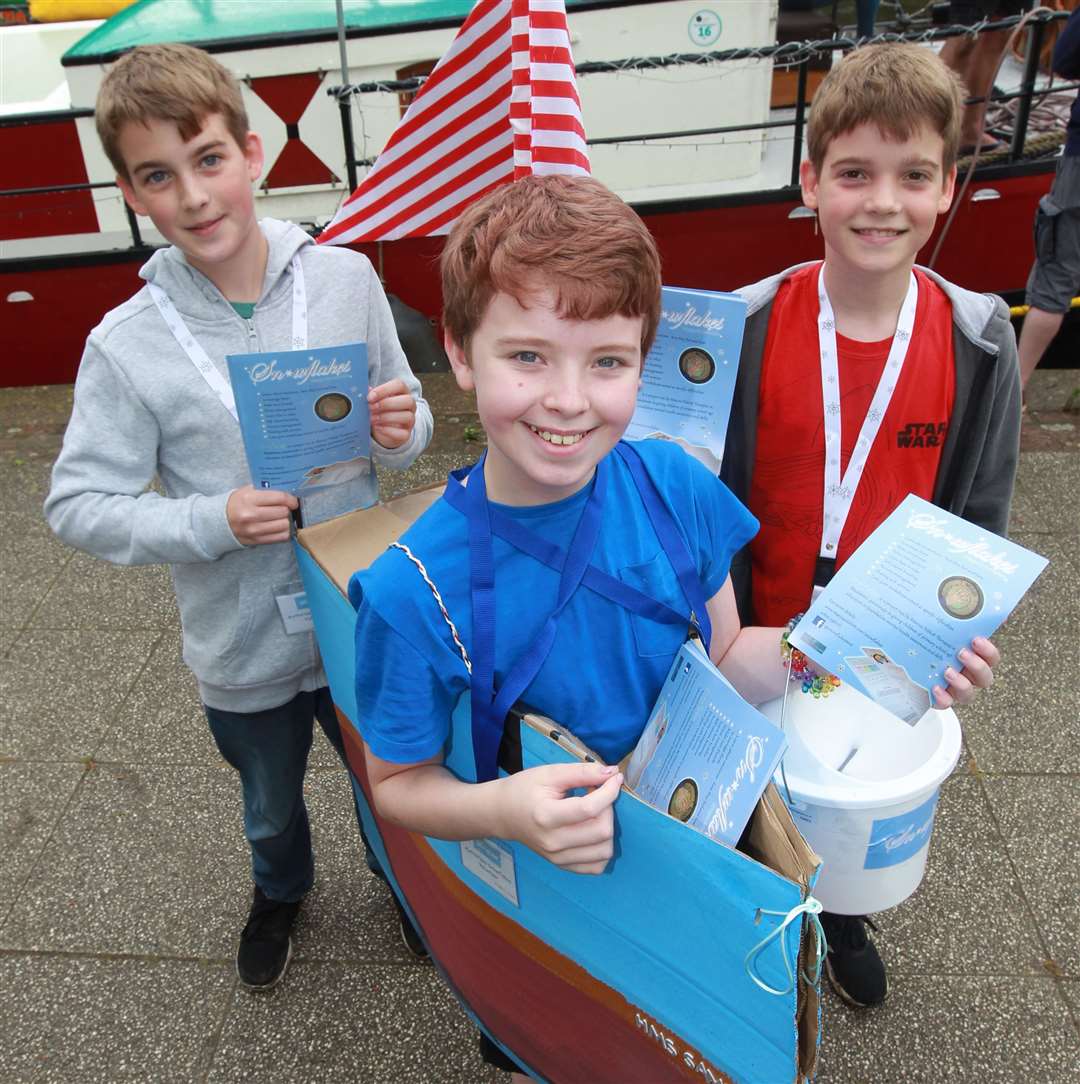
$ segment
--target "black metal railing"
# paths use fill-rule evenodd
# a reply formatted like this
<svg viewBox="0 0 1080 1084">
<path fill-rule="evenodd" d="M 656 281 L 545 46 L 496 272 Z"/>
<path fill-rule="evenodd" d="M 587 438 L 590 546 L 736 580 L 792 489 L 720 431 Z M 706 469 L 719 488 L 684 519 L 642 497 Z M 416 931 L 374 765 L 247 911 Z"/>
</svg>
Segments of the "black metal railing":
<svg viewBox="0 0 1080 1084">
<path fill-rule="evenodd" d="M 1031 31 L 1020 90 L 1012 93 L 968 97 L 966 104 L 1020 100 L 1007 161 L 1014 162 L 1022 158 L 1032 101 L 1051 93 L 1080 88 L 1080 82 L 1060 83 L 1043 90 L 1035 90 L 1039 57 L 1048 25 L 1068 18 L 1070 13 L 1042 11 L 993 20 L 985 19 L 971 26 L 950 25 L 903 32 L 883 32 L 865 40 L 842 36 L 826 39 L 696 53 L 682 53 L 608 61 L 584 62 L 574 67 L 577 76 L 657 69 L 682 65 L 701 65 L 752 59 L 771 59 L 775 67 L 797 69 L 796 111 L 791 119 L 698 129 L 586 139 L 587 145 L 643 143 L 665 139 L 753 132 L 779 128 L 793 128 L 793 141 L 790 185 L 797 185 L 803 152 L 807 110 L 807 92 L 810 63 L 822 55 L 850 50 L 864 44 L 898 42 L 928 43 L 965 35 L 1012 32 L 1021 22 Z M 342 105 L 355 96 L 372 93 L 398 93 L 418 89 L 426 80 L 425 75 L 401 79 L 332 86 L 325 91 Z M 370 167 L 376 158 L 355 159 L 349 151 L 355 144 L 350 110 L 340 109 L 350 192 L 358 183 L 357 169 Z"/>
</svg>

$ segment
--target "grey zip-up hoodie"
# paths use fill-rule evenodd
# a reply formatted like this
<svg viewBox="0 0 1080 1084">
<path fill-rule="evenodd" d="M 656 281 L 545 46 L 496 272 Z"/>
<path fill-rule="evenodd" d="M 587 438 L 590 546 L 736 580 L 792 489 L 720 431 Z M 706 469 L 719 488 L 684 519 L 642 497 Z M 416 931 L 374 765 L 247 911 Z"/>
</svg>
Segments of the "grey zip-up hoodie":
<svg viewBox="0 0 1080 1084">
<path fill-rule="evenodd" d="M 1005 535 L 1019 452 L 1021 396 L 1016 341 L 1005 302 L 996 295 L 975 293 L 952 284 L 929 269 L 919 268 L 946 293 L 952 307 L 955 384 L 954 404 L 934 489 L 933 503 L 996 534 Z M 755 457 L 761 368 L 773 301 L 782 282 L 808 264 L 803 263 L 737 291 L 749 304 L 731 416 L 720 477 L 743 503 L 748 503 Z M 732 561 L 731 573 L 742 623 L 753 625 L 750 551 L 746 546 Z"/>
<path fill-rule="evenodd" d="M 274 595 L 302 588 L 291 542 L 243 547 L 227 525 L 226 504 L 231 491 L 250 482 L 239 426 L 173 338 L 146 287 L 108 314 L 90 334 L 76 380 L 73 411 L 45 504 L 47 522 L 63 541 L 96 556 L 120 564 L 170 563 L 183 626 L 184 658 L 197 677 L 204 703 L 219 709 L 249 713 L 274 707 L 327 683 L 312 633 L 286 635 Z M 391 451 L 372 444 L 374 460 L 397 469 L 409 466 L 431 440 L 432 416 L 399 345 L 386 297 L 367 258 L 339 247 L 319 247 L 296 225 L 265 218 L 259 225 L 270 245 L 262 292 L 250 321 L 239 316 L 220 292 L 173 247 L 156 252 L 140 271 L 141 278 L 163 288 L 204 350 L 227 378 L 225 355 L 282 348 L 291 341 L 293 254 L 300 252 L 308 306 L 310 348 L 360 341 L 366 342 L 371 386 L 400 376 L 417 401 L 416 424 L 408 443 Z M 375 495 L 374 477 L 358 481 L 357 504 L 370 502 Z M 147 489 L 156 475 L 164 494 Z"/>
</svg>

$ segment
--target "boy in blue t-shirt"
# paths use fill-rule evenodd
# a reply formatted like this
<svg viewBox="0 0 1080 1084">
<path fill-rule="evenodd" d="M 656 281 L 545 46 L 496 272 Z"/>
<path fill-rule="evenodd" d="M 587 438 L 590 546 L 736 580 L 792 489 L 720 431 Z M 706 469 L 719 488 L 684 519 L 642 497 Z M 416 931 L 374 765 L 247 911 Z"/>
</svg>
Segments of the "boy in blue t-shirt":
<svg viewBox="0 0 1080 1084">
<path fill-rule="evenodd" d="M 356 631 L 357 714 L 366 744 L 367 767 L 374 804 L 383 818 L 414 831 L 452 841 L 493 837 L 519 841 L 559 866 L 582 873 L 602 873 L 612 855 L 613 805 L 623 779 L 614 764 L 634 747 L 693 615 L 714 660 L 747 699 L 757 702 L 779 694 L 786 675 L 775 630 L 740 630 L 728 569 L 730 558 L 755 532 L 758 524 L 718 479 L 674 444 L 650 440 L 632 447 L 618 443 L 635 407 L 642 366 L 659 317 L 660 272 L 655 243 L 642 222 L 621 200 L 591 178 L 530 177 L 498 189 L 464 213 L 448 239 L 442 260 L 446 349 L 460 387 L 474 391 L 488 441 L 486 457 L 462 484 L 452 479 L 447 493 L 389 550 L 349 585 L 359 608 Z M 519 664 L 535 662 L 524 684 L 510 694 L 565 725 L 609 763 L 550 764 L 499 778 L 493 769 L 477 783 L 461 782 L 442 765 L 452 710 L 463 692 L 473 693 L 473 731 L 495 688 L 507 694 Z M 562 559 L 552 568 L 504 538 L 517 530 L 535 545 L 568 552 L 567 568 L 582 560 L 652 604 L 628 610 L 588 583 L 560 595 Z M 487 522 L 493 603 L 476 629 L 473 575 Z M 680 578 L 666 554 L 680 548 L 693 567 Z M 655 516 L 672 526 L 678 542 L 663 541 L 652 523 Z M 492 723 L 501 729 L 500 700 L 494 700 Z M 440 604 L 413 557 L 442 597 Z"/>
</svg>

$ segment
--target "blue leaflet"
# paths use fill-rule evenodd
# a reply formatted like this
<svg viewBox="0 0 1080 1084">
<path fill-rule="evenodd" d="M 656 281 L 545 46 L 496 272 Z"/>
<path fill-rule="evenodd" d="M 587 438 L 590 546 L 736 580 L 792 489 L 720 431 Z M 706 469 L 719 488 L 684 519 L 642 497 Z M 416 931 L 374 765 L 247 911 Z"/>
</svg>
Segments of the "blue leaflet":
<svg viewBox="0 0 1080 1084">
<path fill-rule="evenodd" d="M 955 654 L 975 637 L 992 635 L 1047 565 L 1046 559 L 910 494 L 841 567 L 790 635 L 790 642 L 820 666 L 852 684 L 895 715 L 914 725 L 930 705 L 930 691 L 935 684 L 945 686 L 944 670 L 949 666 L 962 668 Z"/>
<path fill-rule="evenodd" d="M 719 470 L 733 397 L 746 315 L 746 302 L 737 295 L 665 286 L 662 291 L 662 313 L 654 344 L 646 359 L 636 409 L 626 433 L 627 439 L 636 440 L 659 434 L 676 440 L 715 472 Z"/>
<path fill-rule="evenodd" d="M 326 348 L 231 355 L 227 360 L 253 486 L 257 488 L 282 490 L 299 494 L 366 476 L 370 471 L 370 426 L 368 404 L 368 372 L 366 343 L 352 343 Z"/>
</svg>

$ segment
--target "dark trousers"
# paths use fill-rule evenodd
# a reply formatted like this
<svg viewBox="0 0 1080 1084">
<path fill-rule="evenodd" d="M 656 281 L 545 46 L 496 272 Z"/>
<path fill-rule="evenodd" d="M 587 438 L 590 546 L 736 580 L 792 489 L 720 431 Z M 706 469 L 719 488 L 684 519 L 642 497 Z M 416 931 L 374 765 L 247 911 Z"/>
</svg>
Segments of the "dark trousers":
<svg viewBox="0 0 1080 1084">
<path fill-rule="evenodd" d="M 251 848 L 253 880 L 268 898 L 289 902 L 297 901 L 311 888 L 315 873 L 307 809 L 303 797 L 303 783 L 316 720 L 344 763 L 345 753 L 340 727 L 327 687 L 312 692 L 302 692 L 281 707 L 253 713 L 236 713 L 204 706 L 213 737 L 224 759 L 239 772 L 242 784 L 245 834 Z M 369 851 L 358 808 L 356 814 L 370 869 L 381 874 L 373 855 Z"/>
</svg>

